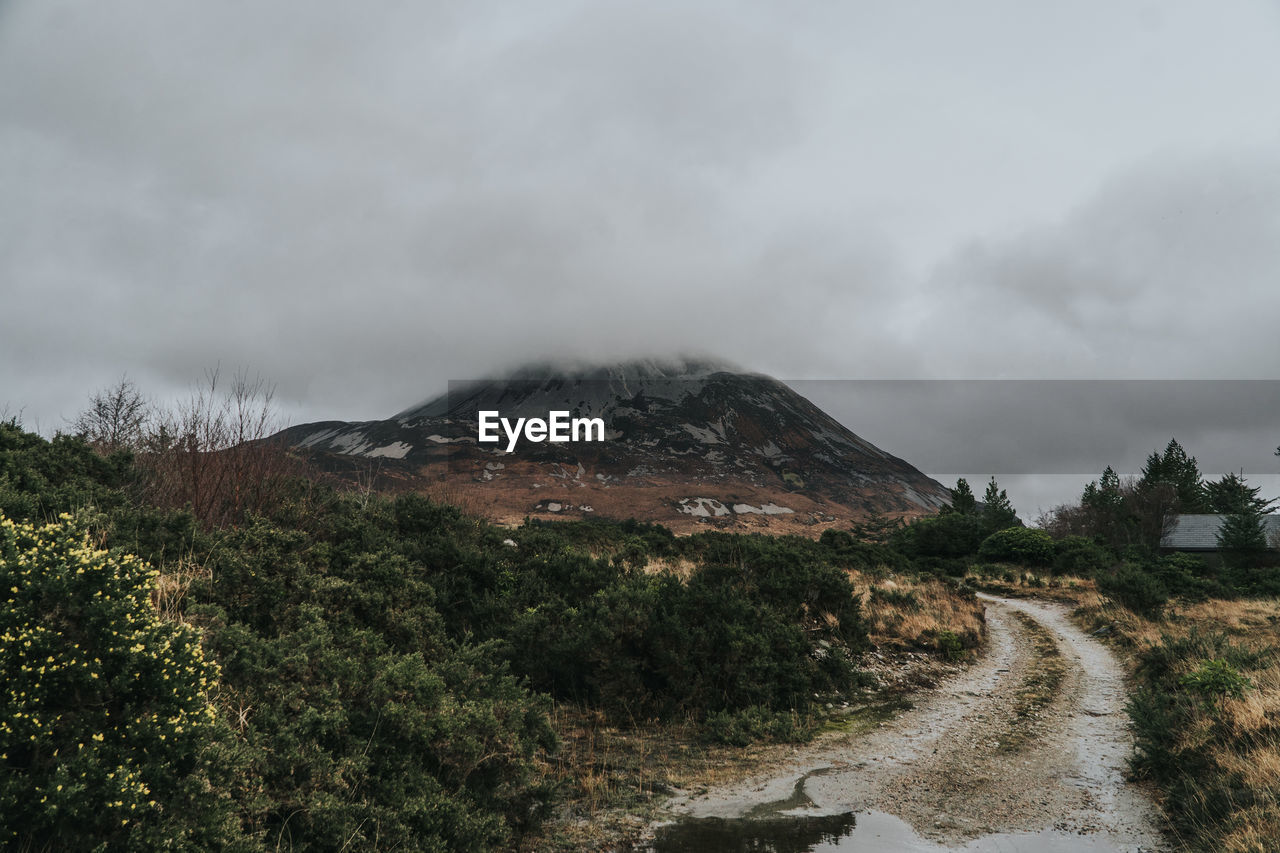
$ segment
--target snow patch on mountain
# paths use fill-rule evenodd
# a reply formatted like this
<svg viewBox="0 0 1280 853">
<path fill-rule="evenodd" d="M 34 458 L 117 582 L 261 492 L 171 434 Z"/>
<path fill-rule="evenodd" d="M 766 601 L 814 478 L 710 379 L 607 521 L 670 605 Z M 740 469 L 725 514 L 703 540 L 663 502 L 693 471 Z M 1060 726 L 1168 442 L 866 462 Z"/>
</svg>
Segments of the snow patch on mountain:
<svg viewBox="0 0 1280 853">
<path fill-rule="evenodd" d="M 359 431 L 354 431 L 340 435 L 329 442 L 329 448 L 337 452 L 350 455 L 356 455 L 363 454 L 372 447 L 372 442 L 368 440 L 364 433 Z"/>
<path fill-rule="evenodd" d="M 732 509 L 735 514 L 757 514 L 770 515 L 793 514 L 794 510 L 790 508 L 771 503 L 766 503 L 759 507 L 741 503 L 733 505 Z"/>
<path fill-rule="evenodd" d="M 731 510 L 718 500 L 711 498 L 684 498 L 679 501 L 679 511 L 696 517 L 716 517 L 727 516 L 731 514 Z"/>
<path fill-rule="evenodd" d="M 721 444 L 725 442 L 724 428 L 722 423 L 718 424 L 709 424 L 707 428 L 702 428 L 689 423 L 685 423 L 680 426 L 701 443 L 706 444 Z"/>
<path fill-rule="evenodd" d="M 364 455 L 368 457 L 382 457 L 396 459 L 403 459 L 412 448 L 412 445 L 402 441 L 390 444 L 367 451 Z"/>
<path fill-rule="evenodd" d="M 308 436 L 301 441 L 297 443 L 296 447 L 301 448 L 310 448 L 321 442 L 329 439 L 338 434 L 340 430 L 336 428 L 331 428 L 318 431 Z"/>
</svg>

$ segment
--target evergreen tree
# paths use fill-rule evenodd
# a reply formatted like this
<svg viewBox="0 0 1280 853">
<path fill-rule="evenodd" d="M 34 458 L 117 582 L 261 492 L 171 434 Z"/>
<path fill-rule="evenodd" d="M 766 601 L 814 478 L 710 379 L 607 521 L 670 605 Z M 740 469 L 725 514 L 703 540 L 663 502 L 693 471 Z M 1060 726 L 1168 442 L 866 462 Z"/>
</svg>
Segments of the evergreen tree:
<svg viewBox="0 0 1280 853">
<path fill-rule="evenodd" d="M 1087 484 L 1082 499 L 1082 505 L 1090 509 L 1100 512 L 1113 513 L 1119 510 L 1123 504 L 1123 498 L 1118 475 L 1111 466 L 1107 466 L 1098 481 Z"/>
<path fill-rule="evenodd" d="M 1129 520 L 1119 477 L 1111 466 L 1107 466 L 1098 481 L 1089 483 L 1085 488 L 1081 501 L 1093 536 L 1113 548 L 1118 548 L 1126 544 L 1129 538 Z"/>
<path fill-rule="evenodd" d="M 950 510 L 957 513 L 969 515 L 976 513 L 977 508 L 976 499 L 966 479 L 960 476 L 951 492 L 952 500 L 950 506 Z"/>
<path fill-rule="evenodd" d="M 1171 439 L 1163 454 L 1153 453 L 1149 456 L 1138 484 L 1138 492 L 1142 495 L 1151 495 L 1161 492 L 1167 492 L 1167 496 L 1161 496 L 1160 502 L 1170 501 L 1169 512 L 1190 513 L 1202 513 L 1209 510 L 1204 485 L 1195 457 L 1189 456 L 1176 439 Z"/>
<path fill-rule="evenodd" d="M 994 476 L 992 476 L 985 493 L 981 515 L 984 529 L 987 535 L 1006 528 L 1019 525 L 1016 513 L 1009 500 L 1005 491 L 999 487 Z"/>
<path fill-rule="evenodd" d="M 1240 511 L 1229 514 L 1224 518 L 1217 534 L 1218 545 L 1226 554 L 1229 560 L 1240 565 L 1252 564 L 1267 548 L 1267 540 L 1261 512 L 1249 507 L 1243 507 Z"/>
<path fill-rule="evenodd" d="M 1268 513 L 1276 499 L 1267 500 L 1260 497 L 1260 487 L 1248 487 L 1242 475 L 1229 473 L 1220 480 L 1204 483 L 1209 512 L 1223 514 L 1239 513 L 1243 511 L 1254 511 L 1260 514 Z"/>
<path fill-rule="evenodd" d="M 1203 482 L 1195 458 L 1188 455 L 1176 439 L 1171 438 L 1163 454 L 1156 452 L 1150 455 L 1129 501 L 1127 514 L 1138 535 L 1138 541 L 1153 549 L 1157 547 L 1172 521 L 1174 516 L 1181 513 L 1203 513 L 1209 511 Z"/>
</svg>

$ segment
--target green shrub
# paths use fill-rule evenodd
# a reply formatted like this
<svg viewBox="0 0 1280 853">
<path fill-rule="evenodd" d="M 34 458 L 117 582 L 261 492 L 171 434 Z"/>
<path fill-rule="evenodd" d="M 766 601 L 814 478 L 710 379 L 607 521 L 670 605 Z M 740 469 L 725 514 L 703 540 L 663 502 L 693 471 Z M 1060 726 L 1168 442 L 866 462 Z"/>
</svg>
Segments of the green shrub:
<svg viewBox="0 0 1280 853">
<path fill-rule="evenodd" d="M 1242 698 L 1244 691 L 1252 686 L 1250 680 L 1243 675 L 1224 658 L 1204 660 L 1195 670 L 1182 676 L 1180 685 L 1212 703 L 1216 703 L 1225 697 Z"/>
<path fill-rule="evenodd" d="M 124 503 L 123 488 L 135 480 L 130 454 L 119 452 L 106 458 L 96 453 L 84 442 L 69 436 L 58 436 L 51 441 L 23 430 L 14 421 L 0 421 L 0 513 L 12 519 L 39 522 L 53 521 L 62 513 L 76 511 L 86 506 L 115 507 Z"/>
<path fill-rule="evenodd" d="M 1138 614 L 1152 618 L 1157 617 L 1169 599 L 1169 592 L 1160 581 L 1137 565 L 1130 563 L 1124 563 L 1113 573 L 1102 572 L 1097 578 L 1098 590 Z"/>
<path fill-rule="evenodd" d="M 981 520 L 978 516 L 956 513 L 923 517 L 896 532 L 891 539 L 891 544 L 910 557 L 949 559 L 967 557 L 977 553 L 983 538 Z"/>
<path fill-rule="evenodd" d="M 399 502 L 339 500 L 315 519 L 316 529 L 281 528 L 264 519 L 222 532 L 218 549 L 207 557 L 214 579 L 204 603 L 189 608 L 190 617 L 205 626 L 209 647 L 222 663 L 222 679 L 252 772 L 234 791 L 243 823 L 268 839 L 284 838 L 295 850 L 388 847 L 479 851 L 503 847 L 544 814 L 551 794 L 533 778 L 534 755 L 553 746 L 545 698 L 533 694 L 509 671 L 497 642 L 477 644 L 463 633 L 471 625 L 492 621 L 491 631 L 510 623 L 496 599 L 503 587 L 501 563 L 473 549 L 485 532 L 457 513 L 416 500 Z M 441 600 L 452 609 L 454 595 L 474 595 L 447 618 L 435 608 Z M 570 570 L 565 584 L 587 582 Z M 430 581 L 445 573 L 452 575 L 436 589 Z M 493 589 L 478 591 L 483 579 L 492 579 Z M 425 565 L 404 554 L 433 561 Z"/>
<path fill-rule="evenodd" d="M 966 653 L 963 641 L 953 632 L 945 630 L 938 633 L 935 643 L 939 651 L 946 660 L 952 662 L 957 662 L 964 659 Z"/>
<path fill-rule="evenodd" d="M 1229 635 L 1223 632 L 1204 633 L 1193 627 L 1185 637 L 1162 636 L 1161 643 L 1144 651 L 1140 657 L 1138 671 L 1144 680 L 1159 684 L 1168 689 L 1174 689 L 1187 660 L 1222 659 L 1235 670 L 1254 670 L 1268 665 L 1274 651 L 1256 651 L 1236 644 Z"/>
<path fill-rule="evenodd" d="M 981 542 L 978 552 L 980 557 L 985 560 L 1007 562 L 1031 566 L 1047 566 L 1052 562 L 1054 554 L 1054 543 L 1048 533 L 1042 530 L 1022 527 L 1010 527 L 992 534 Z"/>
<path fill-rule="evenodd" d="M 872 573 L 881 568 L 894 572 L 909 572 L 914 568 L 910 560 L 895 548 L 888 545 L 857 540 L 849 532 L 829 529 L 820 536 L 819 543 L 823 552 L 821 556 L 834 565 Z"/>
<path fill-rule="evenodd" d="M 805 710 L 815 694 L 847 689 L 857 677 L 852 658 L 867 644 L 858 601 L 843 570 L 804 558 L 814 543 L 716 536 L 695 542 L 707 559 L 724 559 L 697 567 L 685 582 L 670 574 L 646 575 L 598 561 L 568 569 L 582 558 L 566 555 L 516 567 L 516 590 L 509 618 L 495 621 L 493 636 L 504 643 L 513 670 L 528 676 L 534 686 L 558 697 L 600 707 L 618 722 L 689 714 L 699 719 L 711 712 L 760 706 L 779 711 Z M 582 585 L 562 583 L 567 576 L 591 580 Z"/>
<path fill-rule="evenodd" d="M 969 563 L 967 558 L 957 557 L 948 558 L 936 557 L 920 557 L 915 560 L 915 565 L 918 571 L 930 573 L 939 577 L 947 577 L 962 578 L 968 571 Z"/>
<path fill-rule="evenodd" d="M 703 726 L 704 735 L 712 742 L 738 746 L 746 746 L 761 740 L 780 742 L 805 742 L 813 736 L 813 726 L 802 723 L 794 712 L 778 712 L 759 706 L 751 706 L 737 711 L 721 711 L 709 715 Z"/>
<path fill-rule="evenodd" d="M 0 587 L 5 599 L 0 611 L 0 754 L 0 818 L 9 846 L 26 849 L 150 848 L 163 842 L 171 849 L 210 849 L 234 841 L 226 795 L 211 783 L 211 749 L 217 725 L 208 694 L 219 670 L 205 659 L 195 629 L 161 620 L 151 602 L 157 574 L 132 557 L 95 549 L 82 529 L 65 514 L 60 522 L 40 527 L 0 518 Z"/>
<path fill-rule="evenodd" d="M 1110 567 L 1113 559 L 1107 550 L 1088 538 L 1080 536 L 1067 536 L 1054 542 L 1054 549 L 1052 567 L 1056 574 L 1074 574 L 1088 576 Z"/>
<path fill-rule="evenodd" d="M 1210 572 L 1208 564 L 1202 557 L 1183 553 L 1173 553 L 1148 561 L 1144 567 L 1169 591 L 1170 595 L 1194 601 L 1204 600 L 1210 596 L 1231 597 L 1230 593 Z"/>
<path fill-rule="evenodd" d="M 1202 711 L 1206 702 L 1215 713 L 1224 696 L 1241 696 L 1251 684 L 1242 671 L 1257 671 L 1274 665 L 1275 649 L 1254 650 L 1235 644 L 1226 633 L 1201 633 L 1193 628 L 1185 637 L 1162 636 L 1160 643 L 1139 652 L 1137 674 L 1140 687 L 1130 698 L 1125 708 L 1134 724 L 1135 752 L 1131 762 L 1135 774 L 1152 779 L 1163 788 L 1166 812 L 1174 828 L 1192 849 L 1221 849 L 1220 838 L 1238 816 L 1243 796 L 1254 796 L 1247 787 L 1241 787 L 1235 774 L 1223 772 L 1216 753 L 1224 743 L 1240 738 L 1239 731 L 1212 712 L 1207 729 Z M 1186 665 L 1194 660 L 1199 662 L 1189 673 Z"/>
</svg>

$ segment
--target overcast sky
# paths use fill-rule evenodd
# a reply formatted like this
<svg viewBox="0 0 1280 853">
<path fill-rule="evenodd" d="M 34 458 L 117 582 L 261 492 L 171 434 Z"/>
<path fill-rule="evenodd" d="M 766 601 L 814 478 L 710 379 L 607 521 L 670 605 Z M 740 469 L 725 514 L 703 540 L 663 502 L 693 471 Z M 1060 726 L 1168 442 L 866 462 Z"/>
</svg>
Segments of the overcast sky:
<svg viewBox="0 0 1280 853">
<path fill-rule="evenodd" d="M 447 380 L 484 375 L 537 357 L 605 358 L 697 350 L 785 379 L 1266 379 L 1278 376 L 1280 311 L 1280 2 L 903 2 L 385 3 L 0 0 L 0 408 L 49 434 L 124 372 L 157 399 L 181 393 L 209 366 L 246 367 L 271 379 L 290 421 L 381 418 L 444 389 Z M 824 400 L 850 427 L 911 461 L 943 440 L 980 445 L 963 398 L 941 411 L 901 406 L 912 426 L 893 436 L 852 402 Z M 1223 467 L 1259 466 L 1280 441 L 1278 417 Z M 1001 445 L 1035 455 L 1039 431 L 1024 431 Z"/>
</svg>

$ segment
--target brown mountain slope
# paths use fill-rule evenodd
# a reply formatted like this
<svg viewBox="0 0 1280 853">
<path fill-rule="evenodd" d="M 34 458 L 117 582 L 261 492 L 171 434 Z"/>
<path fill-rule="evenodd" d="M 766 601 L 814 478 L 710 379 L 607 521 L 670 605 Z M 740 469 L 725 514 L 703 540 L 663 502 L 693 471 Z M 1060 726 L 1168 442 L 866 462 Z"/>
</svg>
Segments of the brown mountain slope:
<svg viewBox="0 0 1280 853">
<path fill-rule="evenodd" d="M 647 362 L 569 369 L 529 367 L 501 380 L 451 384 L 450 392 L 381 421 L 313 423 L 290 428 L 278 436 L 342 478 L 378 487 L 439 492 L 496 521 L 513 522 L 528 516 L 545 518 L 602 516 L 657 521 L 682 531 L 711 526 L 814 533 L 876 513 L 908 517 L 932 512 L 950 500 L 947 489 L 905 462 L 866 442 L 779 381 L 705 361 Z M 576 418 L 600 418 L 605 428 L 604 441 L 555 443 L 522 441 L 509 453 L 505 437 L 493 444 L 478 441 L 479 412 L 496 411 L 513 423 L 518 418 L 547 418 L 550 411 L 564 411 Z"/>
</svg>

